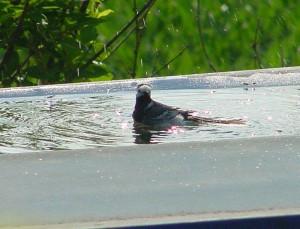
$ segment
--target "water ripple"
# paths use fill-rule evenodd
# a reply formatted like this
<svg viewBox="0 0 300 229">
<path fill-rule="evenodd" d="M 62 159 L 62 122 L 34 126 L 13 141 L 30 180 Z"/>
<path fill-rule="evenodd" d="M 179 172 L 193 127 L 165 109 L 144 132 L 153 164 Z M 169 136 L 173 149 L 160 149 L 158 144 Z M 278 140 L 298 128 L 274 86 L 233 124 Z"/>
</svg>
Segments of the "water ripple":
<svg viewBox="0 0 300 229">
<path fill-rule="evenodd" d="M 134 105 L 135 93 L 127 91 L 102 95 L 89 94 L 33 97 L 10 99 L 0 99 L 0 153 L 15 153 L 40 150 L 75 149 L 108 146 L 138 144 L 151 144 L 165 142 L 175 142 L 190 141 L 259 136 L 288 135 L 300 135 L 300 118 L 299 114 L 300 108 L 300 92 L 296 86 L 282 87 L 259 88 L 246 91 L 241 88 L 217 89 L 212 93 L 210 89 L 171 90 L 166 91 L 154 90 L 153 95 L 155 99 L 164 103 L 188 109 L 198 110 L 201 116 L 209 117 L 238 118 L 247 118 L 247 124 L 243 126 L 223 125 L 208 125 L 175 128 L 167 130 L 138 129 L 134 127 L 131 115 Z"/>
</svg>

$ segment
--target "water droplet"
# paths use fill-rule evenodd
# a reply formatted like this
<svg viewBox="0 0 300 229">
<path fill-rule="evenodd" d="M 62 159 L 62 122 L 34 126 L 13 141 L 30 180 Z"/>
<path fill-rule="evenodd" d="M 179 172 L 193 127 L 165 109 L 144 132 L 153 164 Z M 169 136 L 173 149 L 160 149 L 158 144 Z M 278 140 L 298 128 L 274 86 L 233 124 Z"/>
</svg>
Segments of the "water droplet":
<svg viewBox="0 0 300 229">
<path fill-rule="evenodd" d="M 75 69 L 77 70 L 77 77 L 81 76 L 80 75 L 80 69 L 79 68 Z"/>
<path fill-rule="evenodd" d="M 120 110 L 115 110 L 116 115 L 121 116 L 121 114 Z"/>
<path fill-rule="evenodd" d="M 95 113 L 91 115 L 93 119 L 96 119 L 100 117 L 100 114 L 96 113 Z"/>
<path fill-rule="evenodd" d="M 125 122 L 121 124 L 121 128 L 124 129 L 128 129 L 128 124 L 129 123 Z"/>
</svg>

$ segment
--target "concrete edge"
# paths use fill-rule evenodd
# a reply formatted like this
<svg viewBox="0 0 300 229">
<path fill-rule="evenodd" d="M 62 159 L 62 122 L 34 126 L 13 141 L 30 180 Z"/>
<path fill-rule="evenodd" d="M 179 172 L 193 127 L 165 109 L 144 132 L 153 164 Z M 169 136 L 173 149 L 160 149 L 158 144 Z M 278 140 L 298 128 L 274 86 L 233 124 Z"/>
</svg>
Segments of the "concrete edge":
<svg viewBox="0 0 300 229">
<path fill-rule="evenodd" d="M 39 96 L 49 96 L 65 94 L 103 93 L 102 94 L 111 92 L 126 91 L 130 91 L 135 90 L 135 85 L 139 83 L 149 83 L 153 85 L 155 89 L 174 89 L 205 88 L 220 88 L 243 87 L 243 83 L 252 83 L 253 80 L 246 80 L 247 77 L 256 74 L 279 74 L 300 73 L 300 66 L 294 66 L 296 67 L 273 68 L 250 70 L 231 71 L 225 72 L 207 73 L 184 75 L 158 77 L 120 80 L 106 81 L 90 82 L 76 83 L 60 84 L 46 85 L 22 87 L 10 88 L 0 88 L 0 98 L 22 97 Z M 268 86 L 266 85 L 274 86 L 300 84 L 300 80 L 299 77 L 291 77 L 290 82 L 282 82 L 281 78 L 276 76 L 276 80 L 267 78 L 265 77 L 267 82 L 260 81 L 255 86 Z M 219 77 L 223 77 L 230 82 L 226 82 L 215 80 Z M 230 81 L 228 77 L 232 77 Z M 196 85 L 192 84 L 199 83 Z"/>
<path fill-rule="evenodd" d="M 131 149 L 138 148 L 142 149 L 149 148 L 149 147 L 153 149 L 158 148 L 162 148 L 160 149 L 172 147 L 175 145 L 182 147 L 189 147 L 192 145 L 197 145 L 201 144 L 208 145 L 215 145 L 213 146 L 219 145 L 221 148 L 223 144 L 234 143 L 238 142 L 239 143 L 246 143 L 253 140 L 259 142 L 278 140 L 282 141 L 287 142 L 291 141 L 291 139 L 300 142 L 300 136 L 292 135 L 280 135 L 276 136 L 264 136 L 246 137 L 232 138 L 213 140 L 201 140 L 197 141 L 177 142 L 170 142 L 172 143 L 167 142 L 155 144 L 135 144 L 131 145 L 111 146 L 105 146 L 97 148 L 72 149 L 56 150 L 43 150 L 31 151 L 24 153 L 0 153 L 0 159 L 7 158 L 17 158 L 15 157 L 24 158 L 29 158 L 33 157 L 35 158 L 40 155 L 42 156 L 57 157 L 62 157 L 69 156 L 73 154 L 86 154 L 87 152 L 92 153 L 117 153 L 119 152 L 123 154 L 124 148 L 126 152 Z M 145 149 L 139 153 L 146 153 Z M 53 154 L 54 151 L 60 154 Z M 151 151 L 152 153 L 156 151 Z"/>
</svg>

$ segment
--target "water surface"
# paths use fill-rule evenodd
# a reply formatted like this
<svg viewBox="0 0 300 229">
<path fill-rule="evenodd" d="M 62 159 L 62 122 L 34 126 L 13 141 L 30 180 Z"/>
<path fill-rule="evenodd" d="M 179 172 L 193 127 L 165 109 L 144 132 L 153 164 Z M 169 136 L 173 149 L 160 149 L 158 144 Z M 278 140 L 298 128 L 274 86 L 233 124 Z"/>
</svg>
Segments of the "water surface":
<svg viewBox="0 0 300 229">
<path fill-rule="evenodd" d="M 227 138 L 235 138 L 259 136 L 290 135 L 300 135 L 300 93 L 299 86 L 282 86 L 280 87 L 264 87 L 253 89 L 233 88 L 212 90 L 208 89 L 162 90 L 153 90 L 152 94 L 154 99 L 167 104 L 187 109 L 197 110 L 201 116 L 227 119 L 232 118 L 242 118 L 246 120 L 246 125 L 224 125 L 210 124 L 193 127 L 174 127 L 168 130 L 142 132 L 134 130 L 131 116 L 135 101 L 135 92 L 118 92 L 102 94 L 61 95 L 49 97 L 4 98 L 0 100 L 0 153 L 17 153 L 38 150 L 73 149 L 126 145 L 141 143 L 153 143 L 215 140 Z"/>
</svg>

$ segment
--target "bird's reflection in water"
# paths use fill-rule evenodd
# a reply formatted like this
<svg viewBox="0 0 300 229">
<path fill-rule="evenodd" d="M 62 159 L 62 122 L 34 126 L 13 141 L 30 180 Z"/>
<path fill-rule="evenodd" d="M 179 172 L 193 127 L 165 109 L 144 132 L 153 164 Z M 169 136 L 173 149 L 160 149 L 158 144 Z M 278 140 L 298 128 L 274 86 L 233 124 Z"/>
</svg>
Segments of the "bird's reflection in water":
<svg viewBox="0 0 300 229">
<path fill-rule="evenodd" d="M 158 139 L 164 136 L 166 136 L 167 132 L 167 129 L 164 127 L 152 127 L 138 123 L 135 122 L 133 125 L 133 132 L 135 140 L 134 142 L 137 144 L 155 144 L 159 143 Z"/>
<path fill-rule="evenodd" d="M 133 142 L 136 144 L 156 144 L 162 142 L 162 138 L 164 138 L 170 135 L 185 132 L 185 129 L 187 128 L 190 129 L 194 127 L 185 127 L 185 128 L 176 126 L 159 126 L 153 127 L 148 126 L 138 123 L 134 123 L 133 128 L 133 133 L 135 141 Z"/>
<path fill-rule="evenodd" d="M 153 144 L 158 143 L 152 140 L 153 136 L 154 133 L 150 130 L 137 128 L 134 128 L 134 139 L 135 139 L 134 143 L 137 144 Z"/>
<path fill-rule="evenodd" d="M 152 128 L 151 128 L 148 126 L 138 123 L 134 123 L 133 126 L 133 133 L 135 141 L 133 142 L 136 144 L 152 144 L 157 143 L 157 142 L 153 140 L 153 134 L 155 138 L 155 134 L 156 135 L 160 133 L 159 130 L 155 130 Z"/>
</svg>

